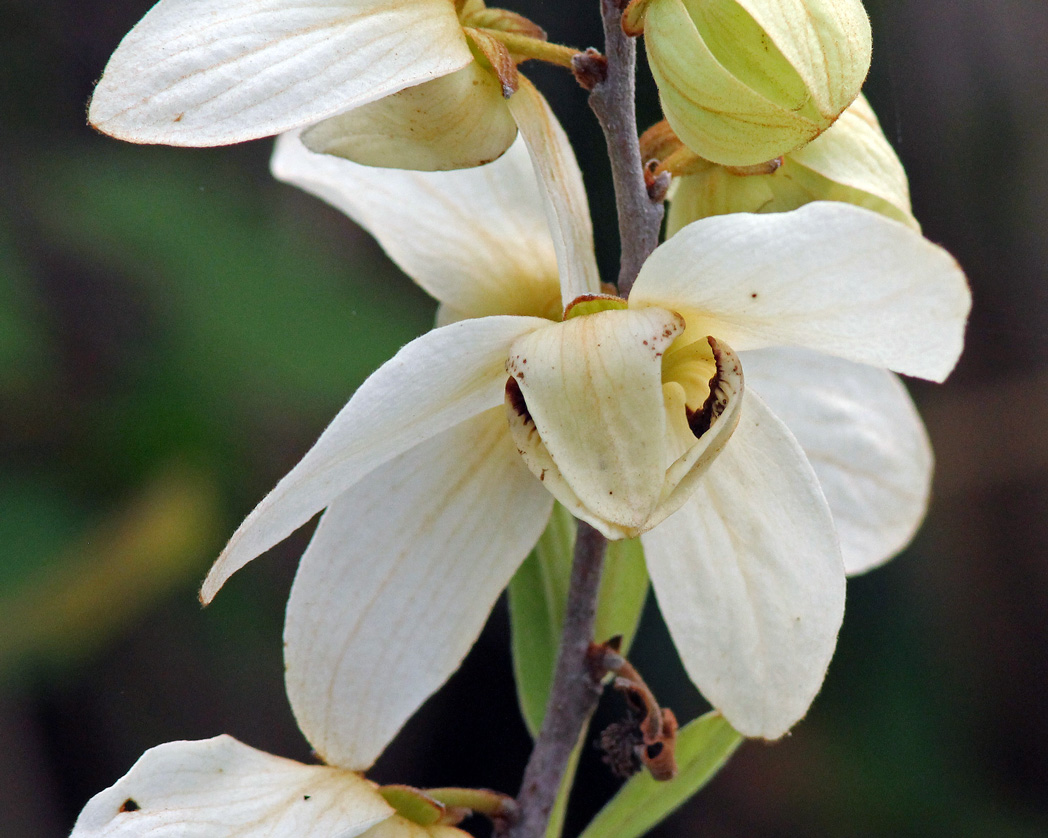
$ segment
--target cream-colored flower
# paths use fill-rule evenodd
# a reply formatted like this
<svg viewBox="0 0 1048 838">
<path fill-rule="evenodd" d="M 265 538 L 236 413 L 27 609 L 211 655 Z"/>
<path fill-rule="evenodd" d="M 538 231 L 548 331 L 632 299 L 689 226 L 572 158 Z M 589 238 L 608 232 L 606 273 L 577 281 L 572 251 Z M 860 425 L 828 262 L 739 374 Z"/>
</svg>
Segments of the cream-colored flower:
<svg viewBox="0 0 1048 838">
<path fill-rule="evenodd" d="M 301 838 L 314 835 L 335 838 L 466 838 L 470 834 L 447 824 L 459 818 L 423 792 L 394 787 L 379 787 L 354 771 L 330 765 L 307 765 L 261 752 L 225 735 L 206 740 L 170 742 L 148 750 L 125 776 L 87 802 L 69 838 L 155 838 L 168 835 L 191 838 Z M 418 806 L 395 807 L 406 791 Z M 397 812 L 399 808 L 414 817 L 414 821 Z"/>
<path fill-rule="evenodd" d="M 869 20 L 860 0 L 632 0 L 622 22 L 627 32 L 644 34 L 646 51 L 666 118 L 683 142 L 705 159 L 729 166 L 747 166 L 762 163 L 797 149 L 827 129 L 858 95 L 869 68 L 872 40 Z"/>
<path fill-rule="evenodd" d="M 710 163 L 690 154 L 679 145 L 669 164 L 682 173 L 672 186 L 667 217 L 667 237 L 695 220 L 713 215 L 741 212 L 780 212 L 792 210 L 816 200 L 842 201 L 871 209 L 919 230 L 920 226 L 912 214 L 907 178 L 901 163 L 883 133 L 875 115 L 861 94 L 833 125 L 811 143 L 774 161 L 770 165 L 742 170 Z M 651 131 L 666 134 L 669 127 L 661 123 Z M 672 141 L 662 143 L 663 154 L 673 145 Z"/>
<path fill-rule="evenodd" d="M 513 141 L 518 127 L 506 99 L 518 85 L 516 63 L 527 56 L 509 52 L 501 37 L 520 50 L 531 44 L 543 49 L 544 32 L 519 16 L 484 6 L 483 0 L 333 0 L 160 0 L 120 43 L 95 89 L 88 119 L 100 131 L 131 142 L 191 146 L 215 146 L 245 141 L 313 125 L 303 138 L 313 150 L 340 155 L 367 165 L 436 170 L 474 166 L 498 158 Z"/>
<path fill-rule="evenodd" d="M 720 216 L 691 225 L 660 247 L 644 266 L 628 302 L 584 301 L 575 305 L 608 308 L 558 321 L 560 305 L 599 291 L 593 278 L 592 251 L 573 212 L 549 215 L 576 225 L 543 227 L 540 198 L 519 147 L 489 167 L 450 173 L 382 172 L 309 152 L 290 134 L 279 142 L 273 172 L 324 197 L 368 228 L 400 266 L 442 302 L 441 327 L 409 344 L 365 382 L 310 451 L 243 523 L 205 581 L 202 597 L 209 601 L 230 575 L 326 508 L 291 590 L 285 635 L 289 693 L 300 725 L 329 763 L 365 766 L 412 713 L 460 664 L 504 586 L 543 531 L 555 494 L 612 537 L 639 531 L 662 612 L 693 681 L 739 730 L 751 736 L 778 737 L 802 716 L 822 682 L 843 613 L 845 563 L 854 570 L 882 561 L 903 545 L 921 518 L 930 464 L 926 440 L 906 395 L 880 366 L 941 381 L 959 355 L 969 298 L 963 276 L 949 256 L 908 228 L 861 208 L 821 201 L 789 214 Z M 708 428 L 695 418 L 708 399 L 712 361 L 708 337 L 732 349 L 777 406 L 785 403 L 793 431 L 758 396 L 733 384 L 728 410 Z M 655 526 L 674 490 L 666 481 L 680 452 L 731 426 L 739 422 L 718 456 L 702 462 L 678 511 Z M 523 382 L 514 375 L 537 441 L 521 457 L 512 421 L 525 415 L 507 394 L 508 370 L 527 368 Z M 553 203 L 585 206 L 569 149 L 558 183 L 574 196 Z M 367 707 L 335 730 L 328 720 L 348 707 Z M 558 468 L 558 480 L 540 479 L 545 456 Z"/>
</svg>

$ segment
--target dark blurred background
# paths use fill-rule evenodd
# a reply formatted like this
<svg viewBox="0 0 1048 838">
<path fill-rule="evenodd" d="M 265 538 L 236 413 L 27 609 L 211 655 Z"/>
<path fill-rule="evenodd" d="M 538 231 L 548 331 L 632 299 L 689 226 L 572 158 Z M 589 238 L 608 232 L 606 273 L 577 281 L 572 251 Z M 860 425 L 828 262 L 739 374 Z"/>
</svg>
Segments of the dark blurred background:
<svg viewBox="0 0 1048 838">
<path fill-rule="evenodd" d="M 149 0 L 0 0 L 0 583 L 0 834 L 6 838 L 61 838 L 88 797 L 123 774 L 144 749 L 164 741 L 230 732 L 252 745 L 292 757 L 309 758 L 283 697 L 280 637 L 283 603 L 306 536 L 301 533 L 237 576 L 207 611 L 197 605 L 195 587 L 234 526 L 303 452 L 369 371 L 430 324 L 434 308 L 346 218 L 267 176 L 268 141 L 213 151 L 128 146 L 95 134 L 85 124 L 85 102 L 111 51 L 149 6 Z M 939 456 L 934 504 L 914 547 L 885 568 L 851 581 L 845 629 L 825 687 L 806 721 L 779 745 L 746 744 L 708 789 L 660 829 L 658 836 L 842 838 L 849 836 L 1048 836 L 1048 237 L 1048 5 L 1039 0 L 869 0 L 877 44 L 867 92 L 909 171 L 917 216 L 931 239 L 946 246 L 968 270 L 976 300 L 965 356 L 946 386 L 914 386 Z M 529 744 L 515 706 L 507 653 L 507 617 L 501 606 L 466 665 L 408 726 L 373 772 L 379 780 L 435 785 L 477 784 L 515 791 Z M 568 127 L 587 175 L 603 266 L 611 267 L 616 249 L 607 161 L 583 94 L 560 70 L 530 70 Z M 683 673 L 651 606 L 634 657 L 664 700 L 688 718 L 704 707 Z M 564 43 L 599 46 L 596 3 L 510 2 Z M 590 753 L 570 823 L 577 830 L 615 785 Z M 659 119 L 653 88 L 642 82 L 641 123 Z"/>
</svg>

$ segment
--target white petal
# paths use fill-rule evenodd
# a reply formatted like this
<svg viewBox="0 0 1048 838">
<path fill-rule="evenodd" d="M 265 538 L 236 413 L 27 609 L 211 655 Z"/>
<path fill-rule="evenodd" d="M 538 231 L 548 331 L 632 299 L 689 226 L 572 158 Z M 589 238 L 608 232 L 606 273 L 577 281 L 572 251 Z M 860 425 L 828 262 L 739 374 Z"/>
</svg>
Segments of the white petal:
<svg viewBox="0 0 1048 838">
<path fill-rule="evenodd" d="M 662 388 L 662 356 L 684 325 L 677 313 L 652 308 L 639 311 L 614 310 L 576 317 L 525 336 L 513 345 L 507 369 L 517 382 L 538 438 L 516 439 L 526 459 L 533 448 L 544 447 L 581 504 L 595 517 L 627 529 L 637 529 L 648 519 L 660 499 L 667 465 L 666 440 L 666 412 Z M 556 496 L 568 505 L 573 498 Z"/>
<path fill-rule="evenodd" d="M 275 176 L 306 190 L 335 206 L 372 234 L 404 272 L 456 314 L 455 319 L 505 313 L 561 316 L 560 294 L 556 256 L 545 215 L 542 196 L 524 142 L 520 139 L 498 160 L 484 167 L 449 172 L 425 172 L 376 169 L 307 150 L 293 133 L 280 136 L 270 165 Z"/>
<path fill-rule="evenodd" d="M 474 61 L 461 69 L 328 119 L 302 132 L 302 141 L 312 151 L 340 156 L 364 165 L 427 171 L 443 171 L 478 166 L 496 159 L 511 145 L 517 133 L 516 125 L 502 95 L 501 85 L 493 73 Z"/>
<path fill-rule="evenodd" d="M 950 372 L 961 352 L 970 296 L 964 274 L 949 254 L 906 226 L 865 209 L 838 202 L 815 202 L 787 213 L 717 215 L 686 226 L 648 258 L 631 293 L 630 304 L 672 308 L 684 315 L 694 339 L 711 334 L 739 351 L 775 345 L 802 346 L 907 374 L 940 381 Z"/>
<path fill-rule="evenodd" d="M 496 408 L 439 435 L 383 466 L 336 500 L 327 510 L 301 563 L 288 605 L 285 641 L 288 692 L 297 720 L 316 750 L 329 762 L 360 769 L 368 767 L 418 706 L 455 671 L 480 632 L 498 596 L 545 528 L 552 506 L 552 497 L 524 466 L 509 436 L 502 408 Z"/>
<path fill-rule="evenodd" d="M 550 325 L 548 321 L 535 318 L 495 317 L 462 321 L 430 332 L 405 346 L 362 385 L 306 455 L 242 523 L 210 571 L 202 587 L 201 598 L 208 603 L 230 575 L 294 531 L 375 468 L 416 445 L 503 401 L 506 376 L 504 365 L 513 341 L 532 330 Z"/>
<path fill-rule="evenodd" d="M 301 838 L 307 834 L 336 838 L 353 838 L 391 817 L 393 811 L 370 783 L 354 772 L 323 766 L 309 766 L 258 751 L 226 735 L 207 740 L 170 742 L 148 750 L 117 784 L 91 798 L 76 822 L 71 838 L 284 838 Z"/>
<path fill-rule="evenodd" d="M 919 231 L 920 227 L 912 213 L 907 177 L 901 162 L 886 139 L 875 114 L 862 94 L 829 129 L 813 141 L 790 155 L 793 162 L 845 189 L 839 198 L 881 212 Z"/>
<path fill-rule="evenodd" d="M 560 269 L 562 300 L 565 307 L 578 296 L 600 293 L 600 281 L 594 254 L 592 225 L 583 181 L 571 144 L 545 99 L 527 79 L 521 76 L 519 89 L 507 101 L 527 145 L 542 189 L 549 226 L 552 232 Z"/>
<path fill-rule="evenodd" d="M 819 688 L 834 649 L 844 609 L 845 576 L 832 519 L 817 480 L 797 442 L 760 400 L 747 391 L 741 421 L 731 440 L 700 481 L 692 498 L 675 514 L 642 537 L 648 568 L 662 613 L 689 675 L 705 696 L 743 734 L 773 739 L 781 736 L 804 715 Z"/>
<path fill-rule="evenodd" d="M 768 350 L 745 352 L 742 358 L 748 382 L 790 429 L 806 453 L 818 477 L 834 517 L 848 574 L 861 573 L 893 557 L 909 543 L 926 514 L 933 464 L 932 452 L 925 428 L 908 393 L 898 378 L 889 372 L 804 350 Z"/>
<path fill-rule="evenodd" d="M 296 128 L 459 69 L 473 60 L 451 2 L 440 0 L 161 0 L 122 41 L 105 69 L 91 102 L 89 120 L 101 131 L 132 142 L 193 146 L 209 146 L 240 142 Z"/>
</svg>

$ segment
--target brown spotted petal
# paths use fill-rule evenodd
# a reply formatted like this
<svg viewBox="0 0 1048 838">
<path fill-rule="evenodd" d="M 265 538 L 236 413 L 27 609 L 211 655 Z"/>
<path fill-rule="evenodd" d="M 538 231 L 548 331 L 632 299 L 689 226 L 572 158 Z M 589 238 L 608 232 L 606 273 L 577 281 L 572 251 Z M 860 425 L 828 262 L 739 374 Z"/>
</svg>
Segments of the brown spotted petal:
<svg viewBox="0 0 1048 838">
<path fill-rule="evenodd" d="M 512 435 L 529 468 L 565 506 L 611 538 L 633 537 L 668 515 L 664 503 L 681 504 L 674 490 L 687 491 L 685 484 L 692 469 L 701 469 L 729 436 L 736 412 L 735 394 L 741 390 L 741 373 L 723 388 L 716 386 L 710 402 L 711 425 L 719 431 L 706 442 L 694 436 L 688 428 L 683 386 L 664 384 L 663 356 L 686 327 L 683 318 L 667 309 L 650 308 L 638 311 L 612 310 L 575 318 L 519 339 L 512 347 L 507 369 L 511 377 L 507 387 L 507 406 Z M 738 360 L 723 353 L 725 371 L 732 369 Z M 689 433 L 691 444 L 681 445 L 680 434 Z"/>
<path fill-rule="evenodd" d="M 709 382 L 709 393 L 700 410 L 693 412 L 686 410 L 691 437 L 687 449 L 667 468 L 661 503 L 646 524 L 646 530 L 651 528 L 679 509 L 693 492 L 697 482 L 727 443 L 738 425 L 740 419 L 744 381 L 742 367 L 738 357 L 726 343 L 709 336 L 708 340 L 717 372 Z M 669 390 L 673 382 L 668 382 L 664 387 Z M 667 408 L 671 400 L 667 397 Z"/>
</svg>

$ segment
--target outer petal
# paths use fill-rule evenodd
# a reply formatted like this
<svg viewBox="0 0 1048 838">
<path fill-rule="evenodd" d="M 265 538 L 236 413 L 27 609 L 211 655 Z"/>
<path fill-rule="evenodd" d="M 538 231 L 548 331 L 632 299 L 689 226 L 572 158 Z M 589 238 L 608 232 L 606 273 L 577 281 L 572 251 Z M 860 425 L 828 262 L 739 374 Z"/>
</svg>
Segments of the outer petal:
<svg viewBox="0 0 1048 838">
<path fill-rule="evenodd" d="M 509 107 L 527 144 L 537 176 L 542 186 L 542 193 L 560 267 L 562 300 L 565 307 L 579 295 L 600 293 L 600 281 L 594 254 L 592 226 L 582 177 L 569 140 L 544 98 L 527 79 L 521 76 L 519 89 L 508 101 Z"/>
<path fill-rule="evenodd" d="M 458 69 L 473 61 L 453 7 L 447 0 L 176 0 L 161 0 L 122 41 L 106 68 L 92 100 L 88 119 L 101 131 L 132 142 L 193 146 L 223 145 L 268 136 L 308 124 Z"/>
<path fill-rule="evenodd" d="M 515 339 L 550 323 L 536 318 L 494 317 L 459 322 L 433 331 L 408 344 L 364 383 L 298 465 L 276 486 L 239 527 L 206 578 L 201 591 L 203 601 L 208 603 L 230 575 L 283 539 L 379 465 L 447 429 L 502 402 L 506 374 L 503 366 Z"/>
<path fill-rule="evenodd" d="M 545 528 L 554 499 L 526 469 L 509 437 L 502 408 L 496 408 L 448 430 L 381 467 L 336 500 L 327 510 L 301 563 L 288 604 L 285 640 L 288 694 L 300 726 L 318 752 L 329 762 L 359 769 L 368 767 L 418 706 L 455 671 L 480 632 L 498 596 Z"/>
<path fill-rule="evenodd" d="M 207 740 L 170 742 L 148 750 L 122 779 L 90 800 L 76 822 L 71 838 L 270 838 L 301 838 L 306 835 L 323 835 L 329 838 L 353 838 L 393 816 L 393 810 L 376 791 L 374 785 L 353 772 L 324 766 L 309 766 L 258 751 L 226 735 Z"/>
<path fill-rule="evenodd" d="M 886 139 L 875 114 L 862 94 L 856 100 L 825 133 L 791 155 L 792 161 L 841 189 L 840 198 L 830 193 L 829 199 L 846 201 L 875 210 L 919 230 L 919 225 L 912 214 L 907 176 L 901 162 Z M 804 186 L 812 181 L 804 179 Z"/>
<path fill-rule="evenodd" d="M 860 0 L 736 0 L 753 18 L 800 76 L 820 113 L 833 119 L 851 103 L 866 77 L 870 65 L 872 37 L 870 23 Z"/>
<path fill-rule="evenodd" d="M 518 130 L 503 98 L 501 86 L 494 74 L 474 61 L 464 68 L 323 121 L 303 132 L 302 143 L 315 152 L 337 155 L 364 165 L 430 171 L 443 171 L 477 166 L 498 159 L 512 143 Z"/>
<path fill-rule="evenodd" d="M 274 175 L 315 195 L 338 208 L 371 233 L 403 271 L 455 313 L 454 319 L 505 313 L 560 317 L 561 307 L 556 256 L 536 178 L 524 142 L 520 139 L 498 160 L 486 166 L 459 171 L 424 173 L 414 171 L 382 170 L 308 151 L 293 133 L 279 137 L 271 164 Z"/>
<path fill-rule="evenodd" d="M 685 317 L 692 340 L 712 334 L 739 351 L 774 345 L 802 346 L 907 374 L 942 381 L 952 369 L 961 351 L 970 295 L 964 275 L 950 255 L 909 228 L 869 210 L 837 202 L 815 202 L 788 213 L 719 215 L 689 224 L 655 251 L 645 264 L 631 293 L 630 307 L 655 306 L 676 310 Z"/>
<path fill-rule="evenodd" d="M 659 502 L 667 468 L 666 415 L 662 387 L 662 355 L 685 325 L 674 312 L 653 308 L 638 312 L 614 310 L 574 318 L 522 338 L 513 345 L 507 368 L 516 381 L 539 439 L 517 443 L 527 459 L 532 449 L 546 450 L 577 499 L 593 516 L 630 530 L 642 526 Z M 567 505 L 573 499 L 556 494 Z M 523 408 L 510 404 L 519 414 Z"/>
<path fill-rule="evenodd" d="M 932 450 L 923 424 L 902 382 L 890 372 L 803 350 L 757 350 L 742 355 L 748 381 L 789 428 L 803 448 L 818 477 L 834 517 L 848 574 L 861 573 L 893 557 L 911 541 L 927 510 L 933 463 Z"/>
<path fill-rule="evenodd" d="M 706 473 L 691 499 L 675 514 L 642 537 L 648 568 L 661 610 L 688 673 L 706 697 L 743 734 L 775 739 L 802 717 L 819 689 L 834 648 L 844 609 L 845 576 L 831 516 L 811 467 L 793 436 L 759 399 L 747 390 L 741 421 L 728 445 Z"/>
</svg>

